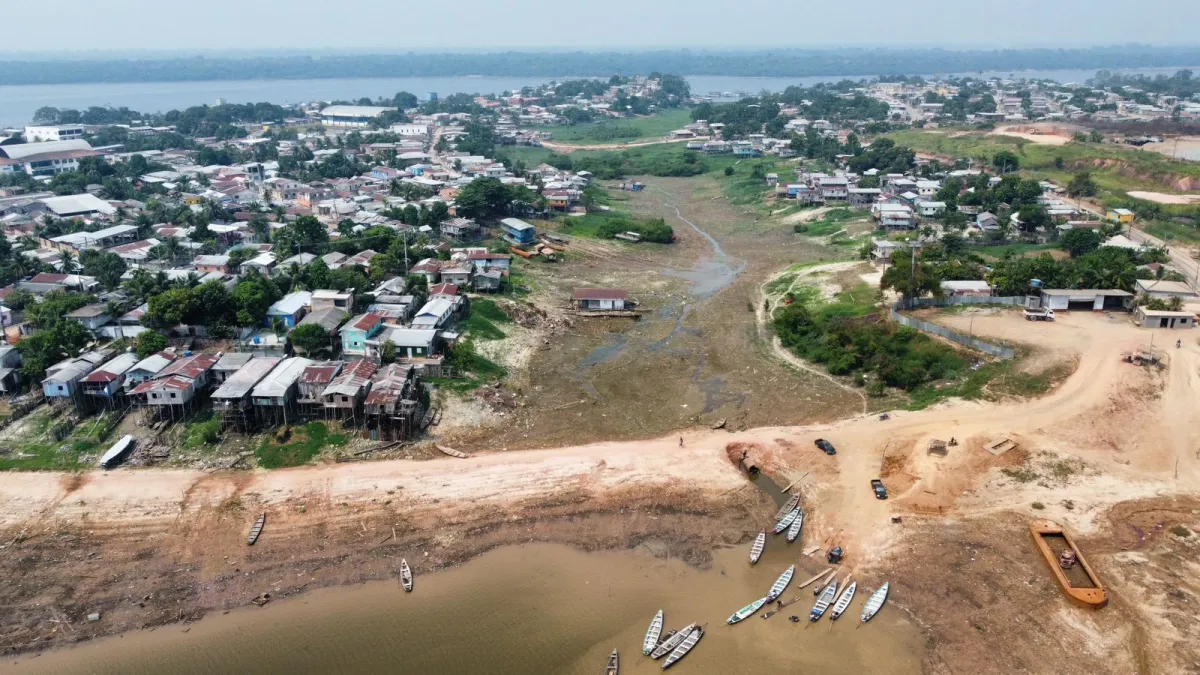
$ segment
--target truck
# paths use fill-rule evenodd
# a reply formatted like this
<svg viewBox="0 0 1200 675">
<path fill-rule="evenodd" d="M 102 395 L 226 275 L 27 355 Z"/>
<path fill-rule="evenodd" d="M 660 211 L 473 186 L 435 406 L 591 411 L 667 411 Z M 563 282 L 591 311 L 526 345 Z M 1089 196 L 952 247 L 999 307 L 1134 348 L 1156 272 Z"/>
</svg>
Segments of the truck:
<svg viewBox="0 0 1200 675">
<path fill-rule="evenodd" d="M 1024 316 L 1027 321 L 1055 321 L 1055 315 L 1054 310 L 1043 307 L 1041 308 L 1028 308 L 1024 309 Z"/>
<path fill-rule="evenodd" d="M 876 498 L 882 500 L 886 500 L 888 496 L 885 486 L 880 479 L 872 479 L 870 483 Z"/>
</svg>

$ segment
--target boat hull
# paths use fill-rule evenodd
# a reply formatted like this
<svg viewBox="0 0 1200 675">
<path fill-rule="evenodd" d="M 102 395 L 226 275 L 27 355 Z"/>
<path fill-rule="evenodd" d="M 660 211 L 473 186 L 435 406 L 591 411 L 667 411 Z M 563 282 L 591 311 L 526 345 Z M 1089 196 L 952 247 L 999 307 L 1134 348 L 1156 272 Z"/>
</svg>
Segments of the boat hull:
<svg viewBox="0 0 1200 675">
<path fill-rule="evenodd" d="M 1068 532 L 1060 526 L 1050 521 L 1040 520 L 1030 523 L 1030 530 L 1036 547 L 1043 557 L 1060 587 L 1070 600 L 1077 605 L 1093 609 L 1099 609 L 1107 605 L 1108 599 L 1106 590 Z M 1073 584 L 1059 564 L 1057 553 L 1051 549 L 1048 538 L 1061 538 L 1075 554 L 1078 565 L 1093 585 L 1092 587 L 1083 587 Z"/>
</svg>

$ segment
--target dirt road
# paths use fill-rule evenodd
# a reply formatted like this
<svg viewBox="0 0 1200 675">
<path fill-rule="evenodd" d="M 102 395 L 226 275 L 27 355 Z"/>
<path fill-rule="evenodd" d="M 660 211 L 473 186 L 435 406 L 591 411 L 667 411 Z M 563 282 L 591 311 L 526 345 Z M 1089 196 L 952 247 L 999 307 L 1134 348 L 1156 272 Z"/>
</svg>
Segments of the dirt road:
<svg viewBox="0 0 1200 675">
<path fill-rule="evenodd" d="M 671 138 L 658 138 L 650 140 L 635 141 L 624 143 L 602 144 L 572 144 L 549 141 L 542 141 L 542 147 L 557 152 L 567 154 L 576 151 L 584 150 L 599 151 L 608 151 L 642 147 L 667 143 L 675 143 L 707 140 L 707 137 L 696 137 L 679 139 Z"/>
</svg>

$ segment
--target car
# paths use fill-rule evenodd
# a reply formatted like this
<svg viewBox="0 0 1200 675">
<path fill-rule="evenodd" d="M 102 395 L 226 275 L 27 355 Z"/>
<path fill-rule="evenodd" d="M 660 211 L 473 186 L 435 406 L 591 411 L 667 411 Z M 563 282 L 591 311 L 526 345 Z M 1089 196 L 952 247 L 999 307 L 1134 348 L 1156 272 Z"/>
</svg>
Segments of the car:
<svg viewBox="0 0 1200 675">
<path fill-rule="evenodd" d="M 826 454 L 831 456 L 837 454 L 836 448 L 828 441 L 822 438 L 820 438 L 815 441 L 816 448 L 817 447 Z"/>
<path fill-rule="evenodd" d="M 871 486 L 877 499 L 886 500 L 888 496 L 886 488 L 880 479 L 871 479 Z"/>
</svg>

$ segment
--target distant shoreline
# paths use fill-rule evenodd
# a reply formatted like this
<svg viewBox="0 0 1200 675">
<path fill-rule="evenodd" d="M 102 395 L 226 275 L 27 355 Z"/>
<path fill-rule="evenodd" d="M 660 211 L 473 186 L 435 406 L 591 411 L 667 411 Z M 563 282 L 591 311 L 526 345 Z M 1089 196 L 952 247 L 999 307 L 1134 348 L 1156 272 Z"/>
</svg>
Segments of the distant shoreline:
<svg viewBox="0 0 1200 675">
<path fill-rule="evenodd" d="M 554 71 L 568 77 L 593 76 L 598 73 L 631 73 L 670 72 L 687 76 L 786 77 L 834 76 L 861 77 L 902 74 L 1073 69 L 1124 69 L 1184 67 L 1200 62 L 1200 47 L 1156 47 L 1135 45 L 1066 49 L 967 50 L 893 48 L 717 50 L 669 50 L 638 52 L 555 52 L 499 51 L 488 53 L 432 53 L 337 55 L 291 55 L 228 57 L 194 57 L 14 59 L 0 61 L 0 85 L 30 85 L 273 79 L 391 78 L 436 77 L 525 77 Z"/>
</svg>

